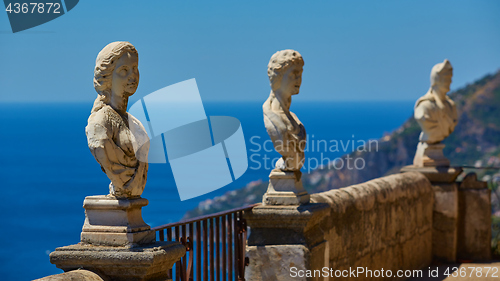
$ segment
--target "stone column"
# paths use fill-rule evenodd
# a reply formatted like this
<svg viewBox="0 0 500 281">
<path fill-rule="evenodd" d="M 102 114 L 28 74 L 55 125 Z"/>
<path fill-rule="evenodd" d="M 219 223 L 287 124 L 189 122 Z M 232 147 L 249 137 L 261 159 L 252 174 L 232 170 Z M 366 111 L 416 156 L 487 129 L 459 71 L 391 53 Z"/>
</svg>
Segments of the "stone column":
<svg viewBox="0 0 500 281">
<path fill-rule="evenodd" d="M 306 278 L 293 278 L 292 271 L 311 269 L 320 269 L 328 264 L 329 260 L 328 253 L 328 243 L 324 237 L 322 225 L 329 217 L 330 210 L 328 204 L 318 203 L 297 206 L 282 206 L 262 205 L 254 208 L 249 212 L 245 213 L 245 218 L 250 229 L 247 251 L 247 255 L 250 264 L 246 267 L 245 275 L 247 281 L 260 280 L 306 280 Z"/>
<path fill-rule="evenodd" d="M 476 173 L 469 173 L 460 184 L 458 192 L 459 194 L 459 220 L 458 249 L 457 257 L 462 260 L 485 261 L 491 260 L 491 192 L 488 188 L 486 182 L 478 181 Z"/>
<path fill-rule="evenodd" d="M 430 181 L 434 190 L 435 198 L 433 217 L 433 258 L 446 262 L 454 262 L 458 260 L 475 261 L 487 261 L 491 259 L 491 194 L 486 182 L 478 181 L 475 173 L 468 174 L 461 183 L 455 180 L 463 169 L 456 167 L 421 167 L 408 166 L 401 169 L 402 172 L 415 171 L 423 173 Z"/>
<path fill-rule="evenodd" d="M 458 167 L 425 167 L 407 166 L 401 169 L 401 172 L 408 172 L 412 171 L 422 173 L 428 178 L 432 185 L 434 192 L 433 228 L 432 235 L 432 250 L 434 258 L 446 262 L 456 262 L 458 241 L 459 201 L 458 189 L 459 185 L 456 181 L 457 176 L 462 172 L 462 168 Z"/>
</svg>

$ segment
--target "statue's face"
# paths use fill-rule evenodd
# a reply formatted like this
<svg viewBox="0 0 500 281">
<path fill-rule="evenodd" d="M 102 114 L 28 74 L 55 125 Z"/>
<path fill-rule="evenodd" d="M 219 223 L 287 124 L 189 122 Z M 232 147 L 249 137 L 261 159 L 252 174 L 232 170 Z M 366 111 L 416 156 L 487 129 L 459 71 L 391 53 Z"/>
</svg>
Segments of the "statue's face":
<svg viewBox="0 0 500 281">
<path fill-rule="evenodd" d="M 129 96 L 134 94 L 137 89 L 139 80 L 138 61 L 138 55 L 128 52 L 120 57 L 117 62 L 112 76 L 112 94 L 124 95 Z"/>
<path fill-rule="evenodd" d="M 294 95 L 298 94 L 300 89 L 302 77 L 303 68 L 301 65 L 295 64 L 287 68 L 281 79 L 280 91 L 287 94 Z"/>
<path fill-rule="evenodd" d="M 450 91 L 450 86 L 452 82 L 452 73 L 451 71 L 449 72 L 440 74 L 437 78 L 437 80 L 434 87 L 439 93 L 444 94 L 445 94 Z"/>
</svg>

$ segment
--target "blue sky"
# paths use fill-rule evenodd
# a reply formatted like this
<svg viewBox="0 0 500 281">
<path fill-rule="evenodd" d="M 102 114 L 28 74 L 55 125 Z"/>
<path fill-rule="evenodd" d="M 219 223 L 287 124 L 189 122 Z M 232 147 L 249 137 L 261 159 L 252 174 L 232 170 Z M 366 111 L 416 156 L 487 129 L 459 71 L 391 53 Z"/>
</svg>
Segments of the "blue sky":
<svg viewBox="0 0 500 281">
<path fill-rule="evenodd" d="M 3 58 L 0 64 L 1 101 L 59 102 L 74 101 L 92 102 L 96 95 L 92 82 L 96 54 L 107 44 L 114 41 L 130 41 L 139 50 L 139 68 L 141 76 L 137 93 L 144 95 L 166 86 L 195 77 L 204 101 L 243 101 L 247 100 L 264 101 L 270 92 L 267 76 L 267 64 L 273 52 L 289 48 L 297 50 L 303 55 L 305 62 L 301 93 L 295 99 L 304 101 L 343 100 L 415 100 L 426 92 L 429 86 L 429 74 L 432 66 L 448 57 L 455 69 L 452 89 L 456 89 L 500 68 L 500 1 L 275 1 L 122 1 L 82 1 L 67 14 L 43 25 L 21 32 L 12 34 L 6 12 L 0 12 L 0 50 Z"/>
</svg>

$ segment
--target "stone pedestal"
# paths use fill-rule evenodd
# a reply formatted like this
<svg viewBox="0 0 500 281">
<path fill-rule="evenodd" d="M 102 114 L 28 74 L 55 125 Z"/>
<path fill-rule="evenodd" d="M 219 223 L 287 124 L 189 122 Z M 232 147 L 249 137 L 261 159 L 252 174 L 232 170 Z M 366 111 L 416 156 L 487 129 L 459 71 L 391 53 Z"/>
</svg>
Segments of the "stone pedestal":
<svg viewBox="0 0 500 281">
<path fill-rule="evenodd" d="M 276 206 L 264 205 L 255 207 L 250 211 L 245 213 L 245 218 L 250 229 L 250 235 L 248 240 L 247 255 L 249 262 L 245 272 L 246 280 L 291 280 L 291 267 L 296 267 L 297 270 L 314 269 L 320 270 L 329 263 L 328 243 L 325 239 L 323 231 L 326 223 L 325 219 L 329 218 L 330 208 L 328 204 L 318 203 L 311 203 L 306 205 L 296 206 Z M 303 278 L 292 278 L 296 280 L 307 280 Z"/>
<path fill-rule="evenodd" d="M 450 164 L 449 160 L 444 156 L 443 151 L 445 145 L 441 143 L 435 144 L 430 144 L 423 142 L 419 142 L 417 148 L 414 158 L 413 165 L 419 167 L 426 167 L 445 166 L 449 166 Z"/>
<path fill-rule="evenodd" d="M 185 253 L 185 246 L 177 242 L 157 242 L 149 245 L 126 247 L 98 246 L 81 243 L 58 248 L 50 254 L 50 262 L 66 272 L 77 269 L 82 268 L 96 273 L 105 280 L 128 280 L 132 281 L 145 280 L 168 280 L 168 272 L 172 267 Z"/>
<path fill-rule="evenodd" d="M 94 245 L 121 246 L 151 243 L 155 241 L 155 233 L 150 230 L 150 226 L 145 223 L 142 218 L 141 207 L 148 205 L 148 200 L 140 197 L 127 199 L 122 199 L 107 195 L 100 195 L 98 196 L 89 196 L 85 198 L 83 207 L 85 208 L 85 220 L 81 235 L 81 242 L 88 243 Z"/>
<path fill-rule="evenodd" d="M 486 182 L 478 181 L 475 173 L 469 173 L 460 184 L 459 189 L 459 219 L 458 251 L 457 255 L 459 259 L 477 261 L 491 261 L 491 192 L 488 188 Z"/>
<path fill-rule="evenodd" d="M 459 205 L 458 190 L 458 183 L 438 183 L 440 184 L 431 183 L 434 190 L 435 198 L 433 217 L 433 229 L 432 236 L 433 240 L 432 247 L 434 258 L 446 262 L 455 262 L 457 257 L 458 235 L 458 223 L 459 219 L 458 212 Z"/>
<path fill-rule="evenodd" d="M 263 198 L 263 205 L 297 205 L 309 203 L 309 194 L 304 190 L 301 179 L 301 171 L 293 172 L 277 170 L 273 170 L 270 174 L 269 178 L 270 178 L 268 189 Z"/>
<path fill-rule="evenodd" d="M 434 258 L 446 262 L 455 262 L 457 257 L 458 236 L 459 208 L 458 183 L 455 182 L 458 175 L 462 172 L 462 168 L 458 167 L 424 167 L 406 166 L 401 169 L 401 172 L 419 172 L 425 175 L 430 181 L 434 191 L 433 225 L 432 238 L 432 250 Z"/>
<path fill-rule="evenodd" d="M 50 262 L 67 272 L 76 269 L 83 269 L 91 271 L 99 275 L 105 280 L 131 281 L 148 280 L 168 280 L 167 274 L 175 262 L 185 255 L 186 247 L 177 242 L 156 242 L 155 232 L 142 220 L 141 208 L 148 204 L 147 200 L 139 197 L 131 198 L 118 198 L 109 195 L 87 196 L 84 201 L 85 215 L 85 220 L 81 235 L 81 242 L 77 244 L 58 248 L 50 254 Z"/>
</svg>

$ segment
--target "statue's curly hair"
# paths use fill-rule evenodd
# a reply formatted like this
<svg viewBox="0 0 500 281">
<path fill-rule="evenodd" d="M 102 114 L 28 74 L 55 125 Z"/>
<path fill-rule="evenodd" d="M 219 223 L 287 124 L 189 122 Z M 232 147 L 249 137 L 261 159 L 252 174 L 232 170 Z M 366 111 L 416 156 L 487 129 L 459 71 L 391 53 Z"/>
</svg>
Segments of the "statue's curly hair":
<svg viewBox="0 0 500 281">
<path fill-rule="evenodd" d="M 109 44 L 100 51 L 97 57 L 94 72 L 93 84 L 98 96 L 95 101 L 91 112 L 96 112 L 101 109 L 105 105 L 110 103 L 111 95 L 112 75 L 116 65 L 116 61 L 125 53 L 129 52 L 138 55 L 138 53 L 134 46 L 130 43 L 125 41 L 120 42 L 114 42 Z"/>
<path fill-rule="evenodd" d="M 281 76 L 290 66 L 298 64 L 302 66 L 304 65 L 304 61 L 300 53 L 294 50 L 289 49 L 276 52 L 271 58 L 268 65 L 268 74 L 271 85 L 276 78 Z"/>
</svg>

